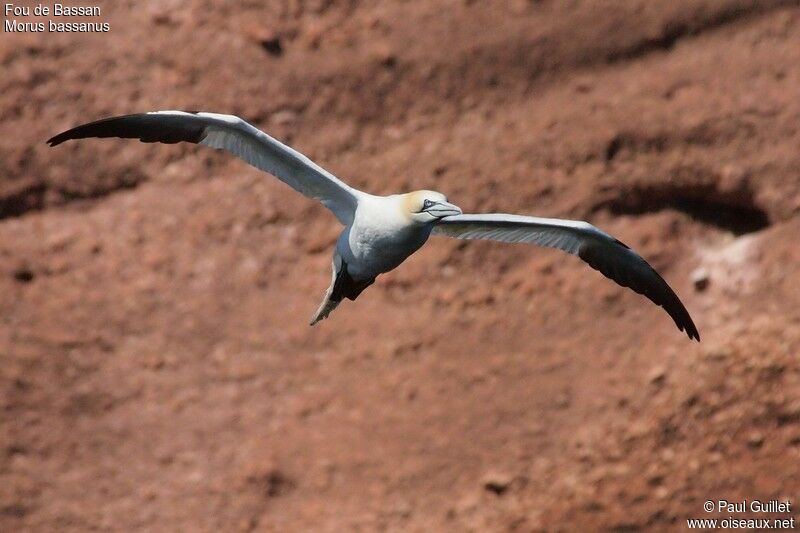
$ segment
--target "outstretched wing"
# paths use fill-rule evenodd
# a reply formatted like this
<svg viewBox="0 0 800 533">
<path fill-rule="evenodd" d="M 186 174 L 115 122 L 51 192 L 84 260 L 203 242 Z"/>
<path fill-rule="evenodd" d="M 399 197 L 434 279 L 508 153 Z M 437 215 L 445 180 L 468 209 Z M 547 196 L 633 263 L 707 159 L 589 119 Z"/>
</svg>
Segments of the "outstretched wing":
<svg viewBox="0 0 800 533">
<path fill-rule="evenodd" d="M 585 222 L 505 214 L 467 214 L 442 218 L 434 227 L 433 233 L 461 239 L 479 239 L 513 243 L 526 243 L 559 249 L 579 257 L 608 278 L 643 295 L 666 310 L 680 330 L 686 332 L 690 339 L 700 340 L 698 331 L 687 310 L 674 292 L 658 273 L 641 257 L 626 245 L 590 224 Z"/>
<path fill-rule="evenodd" d="M 272 174 L 305 196 L 318 200 L 331 210 L 344 225 L 351 223 L 357 203 L 358 192 L 319 166 L 302 154 L 285 145 L 236 116 L 202 112 L 193 113 L 180 111 L 158 111 L 108 118 L 79 126 L 59 134 L 47 141 L 53 147 L 67 140 L 96 137 L 136 138 L 143 142 L 156 142 L 167 143 L 190 142 L 228 151 L 255 167 Z"/>
</svg>

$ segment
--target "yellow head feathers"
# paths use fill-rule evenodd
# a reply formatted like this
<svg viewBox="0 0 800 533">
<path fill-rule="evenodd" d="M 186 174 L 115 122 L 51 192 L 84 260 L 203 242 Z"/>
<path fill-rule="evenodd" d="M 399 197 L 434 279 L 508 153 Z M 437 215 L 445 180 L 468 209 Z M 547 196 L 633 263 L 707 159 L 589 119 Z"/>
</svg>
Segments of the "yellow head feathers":
<svg viewBox="0 0 800 533">
<path fill-rule="evenodd" d="M 402 195 L 401 204 L 405 212 L 410 214 L 420 212 L 423 208 L 425 200 L 438 201 L 446 201 L 446 197 L 441 193 L 429 190 L 418 190 Z"/>
</svg>

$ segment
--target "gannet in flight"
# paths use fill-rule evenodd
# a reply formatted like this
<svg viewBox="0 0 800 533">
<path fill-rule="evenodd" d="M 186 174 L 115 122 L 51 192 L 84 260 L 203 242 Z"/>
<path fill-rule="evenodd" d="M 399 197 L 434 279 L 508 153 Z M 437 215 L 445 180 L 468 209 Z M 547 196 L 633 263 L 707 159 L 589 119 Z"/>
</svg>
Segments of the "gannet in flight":
<svg viewBox="0 0 800 533">
<path fill-rule="evenodd" d="M 352 188 L 302 154 L 283 144 L 236 116 L 202 112 L 158 111 L 109 118 L 78 126 L 49 139 L 48 144 L 55 146 L 67 140 L 97 137 L 137 138 L 143 142 L 177 143 L 182 141 L 205 145 L 230 152 L 257 168 L 272 174 L 305 196 L 318 200 L 331 211 L 345 227 L 337 241 L 333 255 L 331 284 L 311 322 L 312 325 L 327 317 L 345 297 L 353 301 L 381 274 L 393 270 L 425 243 L 431 234 L 464 239 L 485 239 L 511 243 L 526 243 L 559 249 L 579 257 L 608 278 L 643 295 L 666 310 L 680 330 L 699 342 L 699 333 L 685 307 L 663 278 L 639 255 L 617 239 L 586 222 L 506 214 L 464 214 L 441 193 L 427 190 L 378 197 Z"/>
</svg>

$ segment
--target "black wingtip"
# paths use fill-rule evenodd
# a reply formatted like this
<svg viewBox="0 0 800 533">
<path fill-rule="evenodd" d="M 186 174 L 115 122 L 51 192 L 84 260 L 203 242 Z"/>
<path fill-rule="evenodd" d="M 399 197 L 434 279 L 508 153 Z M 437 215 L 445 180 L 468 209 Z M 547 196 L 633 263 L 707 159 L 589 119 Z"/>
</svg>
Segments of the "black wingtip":
<svg viewBox="0 0 800 533">
<path fill-rule="evenodd" d="M 196 115 L 196 113 L 178 113 L 160 112 L 158 113 L 142 113 L 106 118 L 78 126 L 63 132 L 49 139 L 47 143 L 52 147 L 72 139 L 117 137 L 122 138 L 134 138 L 146 143 L 158 142 L 169 144 L 181 142 L 199 143 L 204 137 L 206 124 L 203 120 L 193 116 L 193 120 L 187 120 L 187 115 Z"/>
<path fill-rule="evenodd" d="M 615 244 L 622 246 L 626 254 L 637 259 L 645 272 L 651 276 L 651 280 L 641 277 L 641 270 L 638 281 L 637 277 L 617 268 L 604 256 L 602 247 L 592 246 L 582 246 L 578 252 L 578 256 L 596 270 L 619 285 L 627 287 L 644 296 L 657 305 L 663 308 L 672 319 L 678 330 L 685 333 L 690 339 L 700 342 L 700 335 L 688 311 L 672 289 L 653 267 L 631 249 L 619 240 L 614 239 Z"/>
<path fill-rule="evenodd" d="M 69 139 L 65 135 L 66 132 L 63 132 L 47 140 L 46 143 L 51 147 L 57 146 L 58 145 Z"/>
<path fill-rule="evenodd" d="M 676 294 L 675 299 L 679 305 L 679 312 L 673 316 L 678 317 L 676 323 L 680 329 L 684 331 L 690 339 L 700 342 L 700 334 L 694 322 L 689 313 L 680 301 Z"/>
<path fill-rule="evenodd" d="M 683 310 L 684 318 L 681 320 L 675 320 L 676 324 L 680 330 L 686 333 L 690 340 L 694 340 L 700 343 L 700 335 L 698 330 L 693 321 L 684 307 Z"/>
<path fill-rule="evenodd" d="M 92 123 L 88 124 L 85 124 L 62 132 L 52 137 L 46 141 L 49 146 L 52 147 L 59 145 L 68 140 L 77 139 L 85 137 L 85 135 L 79 135 L 79 134 L 83 128 L 84 130 L 87 126 L 91 126 L 97 123 Z"/>
<path fill-rule="evenodd" d="M 673 291 L 672 296 L 675 297 L 671 306 L 661 305 L 673 319 L 678 329 L 686 334 L 690 340 L 694 340 L 700 343 L 700 334 L 690 315 Z"/>
</svg>

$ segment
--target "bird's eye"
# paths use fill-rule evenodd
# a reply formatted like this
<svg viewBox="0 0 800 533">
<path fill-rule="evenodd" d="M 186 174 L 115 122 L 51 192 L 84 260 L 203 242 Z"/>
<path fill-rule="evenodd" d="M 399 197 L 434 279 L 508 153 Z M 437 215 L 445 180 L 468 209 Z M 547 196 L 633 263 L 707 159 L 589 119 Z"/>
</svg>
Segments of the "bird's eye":
<svg viewBox="0 0 800 533">
<path fill-rule="evenodd" d="M 423 210 L 426 209 L 427 209 L 433 205 L 434 203 L 433 201 L 426 199 L 425 199 L 423 203 Z"/>
</svg>

